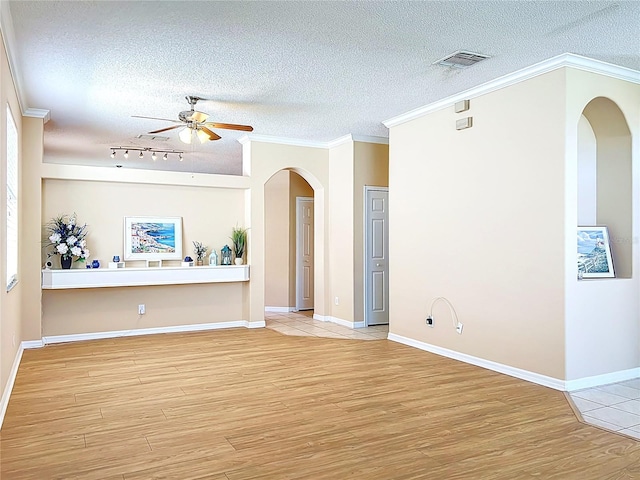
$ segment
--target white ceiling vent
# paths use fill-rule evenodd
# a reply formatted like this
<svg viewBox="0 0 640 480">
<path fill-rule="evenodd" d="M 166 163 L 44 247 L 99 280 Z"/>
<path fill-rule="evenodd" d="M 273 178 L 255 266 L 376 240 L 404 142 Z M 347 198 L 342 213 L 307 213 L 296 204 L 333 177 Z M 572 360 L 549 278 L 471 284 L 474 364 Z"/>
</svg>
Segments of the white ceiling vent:
<svg viewBox="0 0 640 480">
<path fill-rule="evenodd" d="M 433 63 L 435 65 L 437 65 L 458 68 L 467 68 L 483 60 L 490 58 L 490 56 L 463 50 L 461 50 L 449 55 Z"/>
<path fill-rule="evenodd" d="M 169 137 L 150 134 L 141 134 L 136 136 L 138 139 L 142 139 L 156 141 L 166 141 L 170 138 Z"/>
</svg>

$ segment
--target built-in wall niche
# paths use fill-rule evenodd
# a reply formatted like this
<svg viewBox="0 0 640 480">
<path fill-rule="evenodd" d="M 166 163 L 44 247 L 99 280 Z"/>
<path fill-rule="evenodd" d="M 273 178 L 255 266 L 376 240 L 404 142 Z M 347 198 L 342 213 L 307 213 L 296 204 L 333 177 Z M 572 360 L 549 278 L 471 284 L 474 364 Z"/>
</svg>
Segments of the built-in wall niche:
<svg viewBox="0 0 640 480">
<path fill-rule="evenodd" d="M 632 142 L 630 130 L 623 114 L 617 105 L 606 97 L 597 97 L 587 104 L 578 123 L 578 226 L 603 225 L 608 226 L 616 277 L 621 278 L 632 278 Z"/>
</svg>

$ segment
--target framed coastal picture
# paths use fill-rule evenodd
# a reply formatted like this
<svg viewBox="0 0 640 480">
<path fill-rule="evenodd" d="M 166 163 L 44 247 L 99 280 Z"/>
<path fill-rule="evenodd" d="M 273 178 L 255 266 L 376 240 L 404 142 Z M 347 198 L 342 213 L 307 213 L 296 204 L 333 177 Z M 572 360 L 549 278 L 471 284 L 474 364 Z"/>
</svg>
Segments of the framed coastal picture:
<svg viewBox="0 0 640 480">
<path fill-rule="evenodd" d="M 124 217 L 124 260 L 182 260 L 182 217 Z"/>
<path fill-rule="evenodd" d="M 595 226 L 591 227 L 578 227 L 577 232 L 578 275 L 584 278 L 596 278 L 615 277 L 614 269 L 607 227 L 603 226 Z"/>
</svg>

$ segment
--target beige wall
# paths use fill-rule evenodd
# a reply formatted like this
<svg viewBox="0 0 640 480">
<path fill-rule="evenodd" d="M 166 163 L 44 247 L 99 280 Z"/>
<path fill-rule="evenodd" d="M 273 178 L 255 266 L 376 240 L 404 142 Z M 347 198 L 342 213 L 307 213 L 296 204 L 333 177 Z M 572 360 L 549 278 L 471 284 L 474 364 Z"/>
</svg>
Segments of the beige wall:
<svg viewBox="0 0 640 480">
<path fill-rule="evenodd" d="M 353 142 L 346 142 L 329 150 L 330 208 L 329 241 L 329 247 L 332 254 L 330 261 L 331 309 L 331 316 L 349 322 L 354 322 L 354 188 L 354 147 Z"/>
<path fill-rule="evenodd" d="M 14 360 L 25 334 L 22 327 L 21 317 L 22 313 L 22 296 L 25 285 L 25 271 L 23 259 L 25 252 L 21 242 L 19 246 L 18 284 L 10 292 L 6 292 L 6 266 L 4 261 L 0 262 L 0 391 L 0 395 L 4 394 Z M 6 234 L 6 220 L 7 199 L 5 182 L 7 169 L 6 138 L 7 121 L 6 106 L 9 105 L 17 128 L 20 142 L 24 140 L 24 132 L 22 114 L 11 74 L 4 45 L 0 49 L 0 176 L 3 180 L 0 184 L 0 255 L 5 258 L 6 246 L 5 242 Z M 21 210 L 19 220 L 19 239 L 22 240 L 24 233 L 24 212 Z M 22 209 L 28 198 L 19 186 L 19 210 Z M 20 182 L 24 174 L 24 169 L 21 165 L 19 175 Z M 19 160 L 22 164 L 23 156 L 19 151 Z M 33 303 L 37 302 L 40 298 L 33 298 Z"/>
<path fill-rule="evenodd" d="M 626 370 L 640 367 L 640 282 L 639 278 L 640 258 L 638 249 L 640 230 L 640 179 L 637 174 L 640 160 L 640 85 L 579 70 L 567 69 L 566 188 L 565 220 L 566 238 L 565 278 L 566 290 L 566 379 L 572 380 Z M 579 163 L 578 126 L 585 107 L 594 99 L 599 97 L 609 99 L 619 108 L 631 133 L 631 158 L 633 175 L 631 179 L 631 212 L 625 213 L 632 216 L 629 233 L 620 235 L 611 243 L 614 250 L 627 249 L 629 257 L 622 261 L 628 262 L 627 274 L 632 278 L 601 279 L 576 281 L 576 263 L 575 228 L 577 224 L 578 198 L 577 188 L 578 180 L 577 172 Z"/>
<path fill-rule="evenodd" d="M 365 209 L 364 200 L 365 196 L 364 191 L 364 186 L 375 186 L 384 187 L 388 186 L 389 158 L 389 148 L 387 144 L 379 144 L 360 142 L 354 142 L 354 188 L 353 192 L 354 212 L 354 321 L 359 322 L 364 321 L 364 224 Z"/>
<path fill-rule="evenodd" d="M 473 116 L 474 128 L 456 132 L 453 106 L 391 128 L 389 180 L 390 196 L 390 332 L 429 344 L 556 378 L 564 378 L 564 236 L 565 70 L 558 70 L 470 100 L 472 109 L 464 114 Z M 424 325 L 432 299 L 443 296 L 451 302 L 464 326 L 463 335 L 456 334 L 447 306 L 439 303 L 434 309 L 435 327 L 430 329 Z"/>
<path fill-rule="evenodd" d="M 230 242 L 229 238 L 233 225 L 244 225 L 244 189 L 195 187 L 182 185 L 161 185 L 79 180 L 45 179 L 43 183 L 43 204 L 42 223 L 61 213 L 77 213 L 79 221 L 89 224 L 87 242 L 93 259 L 99 259 L 104 268 L 115 253 L 122 256 L 123 236 L 123 217 L 128 216 L 181 216 L 183 221 L 183 256 L 193 255 L 192 241 L 197 240 L 219 251 L 222 246 Z M 244 283 L 178 286 L 111 288 L 65 291 L 45 291 L 43 297 L 42 329 L 45 336 L 193 324 L 243 320 L 244 316 Z M 138 303 L 145 303 L 147 313 L 142 318 L 137 315 Z M 75 263 L 74 268 L 84 268 L 83 264 Z M 99 175 L 100 168 L 96 168 L 95 176 Z"/>
<path fill-rule="evenodd" d="M 265 261 L 265 306 L 270 307 L 288 308 L 291 304 L 289 300 L 290 252 L 290 243 L 289 239 L 290 221 L 289 211 L 290 171 L 282 170 L 269 179 L 264 186 L 265 196 L 264 202 L 265 218 L 265 248 L 266 252 Z"/>
</svg>

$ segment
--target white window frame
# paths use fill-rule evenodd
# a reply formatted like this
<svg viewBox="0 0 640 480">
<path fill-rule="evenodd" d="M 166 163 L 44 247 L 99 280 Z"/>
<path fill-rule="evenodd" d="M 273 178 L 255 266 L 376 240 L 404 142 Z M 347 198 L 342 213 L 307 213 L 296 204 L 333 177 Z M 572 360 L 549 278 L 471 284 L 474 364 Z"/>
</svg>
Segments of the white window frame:
<svg viewBox="0 0 640 480">
<path fill-rule="evenodd" d="M 17 128 L 10 106 L 7 103 L 6 110 L 6 137 L 7 147 L 6 156 L 7 160 L 6 181 L 7 200 L 6 223 L 6 239 L 5 243 L 6 247 L 6 289 L 8 293 L 18 282 L 18 253 L 19 207 L 18 203 L 19 193 L 19 136 Z"/>
</svg>

